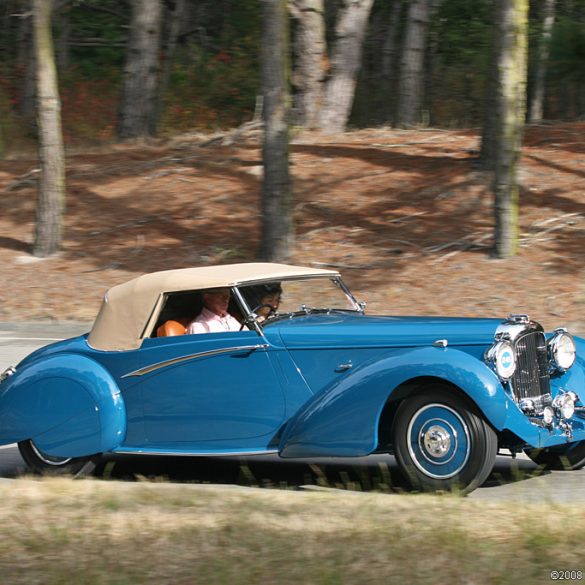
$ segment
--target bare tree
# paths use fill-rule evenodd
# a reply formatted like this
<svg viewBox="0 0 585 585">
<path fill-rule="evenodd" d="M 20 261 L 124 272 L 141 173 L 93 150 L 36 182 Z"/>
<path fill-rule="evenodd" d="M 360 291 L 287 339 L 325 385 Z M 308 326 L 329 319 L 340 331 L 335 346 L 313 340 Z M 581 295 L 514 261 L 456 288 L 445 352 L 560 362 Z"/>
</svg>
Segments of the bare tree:
<svg viewBox="0 0 585 585">
<path fill-rule="evenodd" d="M 332 50 L 330 76 L 326 84 L 324 105 L 321 112 L 320 121 L 320 129 L 326 133 L 344 132 L 347 124 L 353 103 L 357 78 L 361 66 L 363 42 L 374 0 L 343 0 L 335 31 L 335 38 Z"/>
<path fill-rule="evenodd" d="M 495 255 L 499 258 L 506 258 L 514 255 L 517 251 L 518 233 L 518 215 L 519 199 L 517 179 L 517 172 L 521 148 L 525 114 L 526 98 L 528 7 L 528 0 L 497 0 L 497 34 L 498 42 L 497 79 L 495 90 L 496 123 L 494 136 L 495 152 L 495 167 L 494 186 L 495 202 L 494 206 L 495 222 Z"/>
<path fill-rule="evenodd" d="M 544 0 L 541 4 L 541 29 L 538 37 L 536 50 L 533 80 L 533 85 L 529 107 L 528 120 L 533 123 L 543 120 L 545 84 L 545 80 L 549 56 L 549 45 L 555 18 L 555 10 L 556 0 Z"/>
<path fill-rule="evenodd" d="M 130 34 L 127 50 L 124 80 L 118 123 L 118 136 L 122 141 L 156 135 L 156 126 L 158 97 L 159 65 L 162 10 L 161 0 L 132 0 L 132 18 Z"/>
<path fill-rule="evenodd" d="M 294 232 L 292 216 L 292 192 L 289 171 L 289 116 L 290 102 L 289 79 L 289 48 L 287 0 L 262 0 L 263 11 L 262 72 L 264 132 L 263 152 L 264 174 L 262 189 L 262 229 L 259 255 L 264 260 L 284 260 L 291 254 L 294 242 Z"/>
<path fill-rule="evenodd" d="M 295 47 L 297 67 L 294 78 L 294 84 L 299 94 L 299 102 L 302 124 L 308 129 L 317 128 L 319 119 L 319 113 L 323 100 L 323 86 L 328 67 L 327 47 L 325 33 L 324 6 L 323 0 L 291 0 L 290 4 L 291 12 L 298 22 L 295 37 Z"/>
<path fill-rule="evenodd" d="M 172 61 L 176 51 L 179 34 L 183 25 L 186 12 L 186 0 L 175 0 L 166 6 L 165 12 L 168 17 L 164 19 L 166 25 L 165 29 L 163 48 L 163 60 L 158 90 L 157 119 L 157 124 L 162 116 L 165 108 L 165 101 L 166 95 L 169 85 L 171 74 Z"/>
<path fill-rule="evenodd" d="M 402 54 L 395 125 L 399 127 L 410 127 L 420 122 L 424 77 L 424 59 L 427 42 L 427 34 L 431 8 L 431 0 L 411 0 L 409 8 L 406 32 Z"/>
<path fill-rule="evenodd" d="M 393 0 L 389 16 L 389 20 L 386 26 L 385 38 L 382 49 L 381 77 L 386 98 L 385 113 L 385 117 L 387 121 L 391 121 L 393 117 L 395 101 L 394 95 L 398 77 L 398 64 L 400 27 L 400 20 L 403 7 L 403 0 Z"/>
<path fill-rule="evenodd" d="M 17 52 L 17 65 L 16 69 L 20 72 L 20 98 L 18 102 L 18 111 L 31 130 L 36 130 L 36 69 L 32 19 L 29 11 L 24 11 L 17 15 L 19 22 L 17 42 L 18 47 Z"/>
<path fill-rule="evenodd" d="M 37 108 L 41 173 L 38 189 L 38 196 L 35 241 L 33 247 L 33 255 L 40 257 L 46 257 L 58 251 L 62 236 L 62 219 L 64 211 L 65 187 L 64 153 L 61 124 L 61 110 L 51 28 L 51 18 L 53 6 L 53 0 L 33 0 L 32 4 L 37 87 Z"/>
</svg>

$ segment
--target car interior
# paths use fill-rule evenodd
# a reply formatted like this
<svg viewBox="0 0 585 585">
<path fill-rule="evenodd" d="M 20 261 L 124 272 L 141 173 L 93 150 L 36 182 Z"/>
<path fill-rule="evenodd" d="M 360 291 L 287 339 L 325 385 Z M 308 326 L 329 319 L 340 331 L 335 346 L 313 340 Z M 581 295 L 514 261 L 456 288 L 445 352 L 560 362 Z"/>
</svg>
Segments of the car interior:
<svg viewBox="0 0 585 585">
<path fill-rule="evenodd" d="M 186 291 L 166 294 L 163 306 L 151 337 L 166 337 L 186 334 L 186 328 L 190 322 L 194 320 L 201 311 L 203 307 L 203 291 Z M 241 310 L 233 297 L 231 297 L 228 312 L 241 322 L 242 320 Z"/>
</svg>

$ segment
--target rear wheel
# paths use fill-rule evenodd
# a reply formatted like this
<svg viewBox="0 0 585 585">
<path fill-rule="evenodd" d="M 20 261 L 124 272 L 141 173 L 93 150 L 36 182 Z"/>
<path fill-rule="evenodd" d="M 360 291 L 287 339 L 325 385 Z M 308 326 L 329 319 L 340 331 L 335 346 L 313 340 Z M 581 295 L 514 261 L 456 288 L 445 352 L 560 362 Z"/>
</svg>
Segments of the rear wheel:
<svg viewBox="0 0 585 585">
<path fill-rule="evenodd" d="M 21 455 L 25 462 L 33 473 L 44 475 L 71 475 L 75 477 L 81 477 L 89 474 L 94 470 L 98 456 L 81 457 L 77 458 L 67 458 L 52 456 L 44 453 L 38 449 L 32 440 L 28 440 L 17 443 Z"/>
<path fill-rule="evenodd" d="M 541 449 L 534 449 L 526 450 L 526 453 L 530 459 L 542 467 L 553 470 L 577 470 L 585 467 L 585 440 L 573 443 Z"/>
<path fill-rule="evenodd" d="M 493 468 L 497 452 L 497 437 L 493 430 L 468 402 L 443 385 L 426 388 L 422 393 L 405 399 L 400 405 L 396 413 L 393 434 L 394 451 L 399 465 L 414 488 L 424 491 L 457 491 L 461 493 L 469 493 L 485 481 Z"/>
</svg>

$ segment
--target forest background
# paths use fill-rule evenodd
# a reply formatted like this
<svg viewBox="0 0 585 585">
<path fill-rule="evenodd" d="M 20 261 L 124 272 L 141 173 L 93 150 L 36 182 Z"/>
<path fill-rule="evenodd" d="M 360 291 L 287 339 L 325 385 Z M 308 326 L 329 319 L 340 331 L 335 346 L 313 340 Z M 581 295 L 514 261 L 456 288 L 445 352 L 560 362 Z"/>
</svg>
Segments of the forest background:
<svg viewBox="0 0 585 585">
<path fill-rule="evenodd" d="M 261 0 L 171 0 L 161 3 L 162 46 L 158 58 L 161 69 L 168 67 L 169 78 L 162 83 L 164 107 L 159 110 L 158 135 L 168 137 L 180 132 L 234 127 L 250 119 L 261 91 L 260 56 L 262 25 Z M 53 22 L 63 114 L 63 129 L 66 143 L 72 146 L 114 141 L 132 12 L 132 1 L 107 0 L 66 0 L 56 3 Z M 427 0 L 428 8 L 421 47 L 424 54 L 422 105 L 415 122 L 426 126 L 446 128 L 480 127 L 484 121 L 486 84 L 490 72 L 492 35 L 494 31 L 494 0 Z M 585 2 L 581 0 L 530 0 L 528 111 L 536 98 L 535 81 L 543 66 L 546 70 L 544 117 L 548 120 L 573 120 L 585 115 Z M 395 121 L 401 56 L 409 11 L 409 0 L 374 0 L 369 14 L 355 95 L 349 123 L 353 128 L 392 125 Z M 35 135 L 34 71 L 29 64 L 32 57 L 32 21 L 26 0 L 3 0 L 0 9 L 0 49 L 1 53 L 0 104 L 1 152 L 5 156 L 28 146 Z M 294 92 L 293 124 L 304 125 L 300 89 L 304 83 L 296 74 L 295 44 L 298 21 L 292 14 L 290 19 L 293 65 L 292 84 Z M 335 43 L 335 24 L 345 0 L 323 0 L 322 4 L 327 44 L 330 49 Z M 545 16 L 552 3 L 554 20 L 545 63 L 540 48 Z M 329 56 L 324 53 L 323 73 L 329 74 Z"/>
<path fill-rule="evenodd" d="M 288 21 L 291 106 L 289 115 L 293 213 L 296 236 L 290 259 L 297 263 L 337 266 L 374 310 L 424 313 L 505 314 L 518 311 L 579 324 L 584 300 L 582 261 L 583 225 L 582 116 L 585 110 L 585 2 L 581 0 L 534 0 L 529 3 L 526 117 L 532 125 L 527 128 L 519 177 L 521 195 L 518 257 L 493 261 L 493 176 L 480 165 L 481 130 L 494 107 L 488 92 L 494 64 L 493 41 L 500 32 L 495 0 L 290 1 Z M 170 1 L 56 0 L 52 21 L 67 162 L 67 186 L 63 241 L 58 255 L 38 263 L 26 258 L 34 232 L 38 165 L 34 158 L 37 131 L 32 15 L 28 1 L 4 0 L 0 6 L 0 107 L 1 269 L 5 285 L 0 293 L 0 317 L 91 318 L 104 288 L 146 270 L 256 259 L 262 231 L 262 126 L 258 121 L 262 90 L 263 1 Z M 343 37 L 341 18 L 351 5 L 362 6 L 365 18 L 348 118 L 329 128 L 308 119 L 306 75 L 301 75 L 303 14 L 320 13 L 325 42 L 316 84 L 324 87 L 334 74 L 336 45 Z M 120 132 L 130 41 L 136 24 L 133 9 L 159 4 L 160 47 L 156 54 L 155 104 L 148 131 L 137 137 Z M 420 58 L 412 93 L 404 93 L 408 46 Z M 71 300 L 72 286 L 81 293 Z"/>
</svg>

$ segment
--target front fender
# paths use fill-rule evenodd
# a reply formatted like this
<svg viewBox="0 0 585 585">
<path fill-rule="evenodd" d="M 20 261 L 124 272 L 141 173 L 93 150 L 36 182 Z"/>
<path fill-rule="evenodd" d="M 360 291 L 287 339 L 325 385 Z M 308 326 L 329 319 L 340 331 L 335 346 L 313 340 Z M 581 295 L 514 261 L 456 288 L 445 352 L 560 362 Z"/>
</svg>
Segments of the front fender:
<svg viewBox="0 0 585 585">
<path fill-rule="evenodd" d="M 32 439 L 40 450 L 49 455 L 71 457 L 90 455 L 108 451 L 118 446 L 124 438 L 126 431 L 126 416 L 124 404 L 119 388 L 112 377 L 100 364 L 85 356 L 77 354 L 59 354 L 27 364 L 0 385 L 0 445 Z"/>
<path fill-rule="evenodd" d="M 412 379 L 429 376 L 447 381 L 458 387 L 475 402 L 489 422 L 498 430 L 503 429 L 506 421 L 509 399 L 497 377 L 484 363 L 459 349 L 426 347 L 400 350 L 385 358 L 364 364 L 311 399 L 291 421 L 283 434 L 280 445 L 280 453 L 282 457 L 339 456 L 362 456 L 373 452 L 377 448 L 379 419 L 387 401 L 397 387 Z"/>
</svg>

